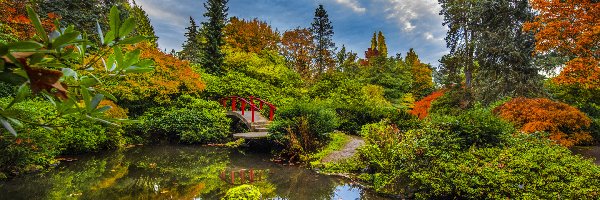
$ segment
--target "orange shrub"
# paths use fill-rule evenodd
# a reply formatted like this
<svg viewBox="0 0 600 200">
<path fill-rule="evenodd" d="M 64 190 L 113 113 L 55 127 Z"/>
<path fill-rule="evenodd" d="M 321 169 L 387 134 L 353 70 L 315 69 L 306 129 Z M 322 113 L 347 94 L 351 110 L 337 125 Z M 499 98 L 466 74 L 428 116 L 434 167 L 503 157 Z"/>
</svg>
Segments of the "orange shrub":
<svg viewBox="0 0 600 200">
<path fill-rule="evenodd" d="M 525 133 L 531 133 L 539 131 L 544 131 L 550 133 L 550 139 L 563 146 L 570 147 L 579 143 L 592 140 L 592 136 L 585 130 L 590 127 L 591 122 L 590 118 L 576 108 L 564 103 L 556 102 L 543 98 L 516 98 L 494 109 L 494 112 L 502 118 L 512 122 Z"/>
<path fill-rule="evenodd" d="M 444 95 L 444 90 L 439 90 L 434 92 L 420 100 L 414 103 L 414 107 L 413 108 L 409 113 L 420 118 L 420 119 L 424 119 L 428 114 L 432 102 L 440 97 Z"/>
</svg>

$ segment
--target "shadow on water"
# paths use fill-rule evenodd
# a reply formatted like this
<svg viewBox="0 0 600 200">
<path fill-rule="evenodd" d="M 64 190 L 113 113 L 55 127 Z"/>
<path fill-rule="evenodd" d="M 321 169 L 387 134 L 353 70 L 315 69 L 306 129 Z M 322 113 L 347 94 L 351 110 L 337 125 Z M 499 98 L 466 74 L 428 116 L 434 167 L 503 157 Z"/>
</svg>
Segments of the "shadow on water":
<svg viewBox="0 0 600 200">
<path fill-rule="evenodd" d="M 235 150 L 213 147 L 179 146 L 164 146 L 147 146 L 100 154 L 89 155 L 77 157 L 77 161 L 63 163 L 48 172 L 22 176 L 6 182 L 0 182 L 0 199 L 162 199 L 220 199 L 226 191 L 242 181 L 241 172 L 245 182 L 249 182 L 251 169 L 254 176 L 251 184 L 259 188 L 266 199 L 351 199 L 384 199 L 353 185 L 340 178 L 321 175 L 309 170 L 298 167 L 283 166 L 270 162 L 268 154 L 253 152 L 246 153 Z M 231 172 L 235 172 L 235 184 L 230 184 Z"/>
</svg>

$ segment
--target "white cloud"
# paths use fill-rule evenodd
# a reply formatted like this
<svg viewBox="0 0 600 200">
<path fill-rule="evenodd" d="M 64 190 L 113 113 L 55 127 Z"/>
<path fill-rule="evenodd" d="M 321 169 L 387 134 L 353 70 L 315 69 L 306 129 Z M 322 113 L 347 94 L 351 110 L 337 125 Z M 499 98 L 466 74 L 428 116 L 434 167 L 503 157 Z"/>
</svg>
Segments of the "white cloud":
<svg viewBox="0 0 600 200">
<path fill-rule="evenodd" d="M 441 26 L 442 18 L 439 14 L 441 8 L 437 1 L 438 0 L 379 0 L 380 3 L 383 3 L 386 9 L 384 10 L 386 14 L 388 19 L 394 20 L 401 26 L 403 31 L 410 32 L 416 29 L 420 29 L 421 24 L 414 22 L 419 20 L 422 24 L 424 20 L 435 23 L 439 22 L 440 27 Z"/>
<path fill-rule="evenodd" d="M 165 4 L 168 2 L 164 2 L 158 1 L 158 2 L 150 0 L 138 0 L 137 2 L 146 12 L 152 21 L 157 20 L 163 21 L 167 21 L 174 25 L 178 28 L 183 29 L 189 25 L 189 17 L 175 9 L 166 9 Z"/>
<path fill-rule="evenodd" d="M 359 3 L 355 0 L 335 0 L 336 2 L 352 9 L 354 12 L 359 13 L 364 13 L 366 12 L 366 8 L 359 5 Z"/>
<path fill-rule="evenodd" d="M 435 38 L 431 32 L 427 32 L 423 34 L 425 36 L 426 40 L 434 40 Z"/>
</svg>

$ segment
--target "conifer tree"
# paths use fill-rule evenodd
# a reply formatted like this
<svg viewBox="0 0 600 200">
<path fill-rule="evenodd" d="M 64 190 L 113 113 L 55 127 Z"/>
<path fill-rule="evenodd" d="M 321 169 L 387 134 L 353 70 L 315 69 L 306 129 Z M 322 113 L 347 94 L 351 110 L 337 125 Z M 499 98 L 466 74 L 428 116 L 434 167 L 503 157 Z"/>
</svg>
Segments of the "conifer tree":
<svg viewBox="0 0 600 200">
<path fill-rule="evenodd" d="M 376 38 L 376 34 L 374 31 L 373 36 L 371 40 L 371 50 L 377 50 L 378 46 L 377 37 Z"/>
<path fill-rule="evenodd" d="M 388 54 L 387 46 L 386 44 L 385 37 L 381 31 L 379 31 L 378 36 L 377 46 L 378 46 L 377 50 L 379 51 L 379 55 L 385 58 L 387 58 Z"/>
<path fill-rule="evenodd" d="M 318 6 L 315 12 L 314 20 L 311 25 L 310 31 L 312 32 L 313 36 L 316 46 L 314 54 L 314 58 L 317 76 L 321 74 L 326 70 L 334 70 L 335 64 L 333 58 L 333 52 L 335 49 L 335 45 L 332 39 L 334 33 L 333 28 L 329 20 L 328 15 L 322 4 Z"/>
<path fill-rule="evenodd" d="M 149 18 L 147 14 L 141 7 L 142 6 L 137 5 L 135 1 L 133 1 L 133 8 L 132 8 L 130 13 L 135 20 L 136 20 L 136 24 L 137 24 L 133 34 L 150 37 L 149 41 L 152 47 L 157 48 L 158 46 L 157 41 L 158 37 L 156 37 L 154 29 Z"/>
<path fill-rule="evenodd" d="M 215 74 L 222 74 L 222 67 L 225 55 L 221 50 L 221 47 L 225 44 L 223 30 L 226 24 L 228 8 L 227 6 L 228 0 L 208 0 L 204 5 L 207 11 L 204 15 L 208 20 L 208 21 L 202 23 L 203 27 L 203 35 L 206 40 L 207 44 L 202 46 L 202 59 L 201 63 L 208 73 Z"/>
<path fill-rule="evenodd" d="M 195 63 L 199 63 L 200 61 L 200 53 L 201 45 L 199 41 L 200 36 L 198 27 L 196 23 L 192 17 L 190 15 L 190 26 L 186 28 L 187 32 L 184 34 L 186 38 L 186 40 L 183 45 L 182 44 L 183 49 L 179 54 L 179 58 L 181 59 L 190 61 Z"/>
</svg>

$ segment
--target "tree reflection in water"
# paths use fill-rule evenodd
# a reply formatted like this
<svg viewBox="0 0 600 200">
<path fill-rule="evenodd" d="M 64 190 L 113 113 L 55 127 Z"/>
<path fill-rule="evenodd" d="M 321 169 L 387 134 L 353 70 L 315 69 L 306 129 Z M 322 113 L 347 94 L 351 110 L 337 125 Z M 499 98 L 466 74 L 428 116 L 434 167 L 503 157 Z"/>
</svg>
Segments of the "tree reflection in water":
<svg viewBox="0 0 600 200">
<path fill-rule="evenodd" d="M 241 183 L 240 169 L 243 173 L 245 182 L 250 181 L 250 169 L 252 169 L 255 181 L 251 184 L 259 188 L 264 198 L 275 199 L 336 199 L 340 197 L 358 197 L 362 199 L 376 199 L 380 198 L 358 188 L 349 188 L 341 179 L 317 174 L 309 170 L 298 167 L 283 166 L 270 162 L 268 154 L 247 153 L 243 154 L 236 150 L 212 147 L 184 146 L 144 146 L 101 154 L 97 154 L 78 157 L 78 161 L 61 164 L 56 168 L 46 172 L 21 176 L 7 182 L 0 182 L 0 199 L 63 199 L 67 198 L 86 199 L 220 199 L 226 191 L 234 186 L 220 177 L 224 173 L 230 176 L 230 171 L 236 171 L 236 182 Z"/>
</svg>

